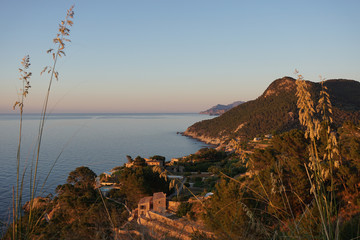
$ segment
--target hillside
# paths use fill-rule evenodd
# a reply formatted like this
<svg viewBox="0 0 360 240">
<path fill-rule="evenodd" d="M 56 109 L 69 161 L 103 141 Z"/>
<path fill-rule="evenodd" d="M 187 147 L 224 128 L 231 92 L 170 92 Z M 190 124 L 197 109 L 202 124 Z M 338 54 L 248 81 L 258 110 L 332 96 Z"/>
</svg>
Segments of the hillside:
<svg viewBox="0 0 360 240">
<path fill-rule="evenodd" d="M 215 115 L 220 115 L 233 108 L 245 102 L 243 101 L 237 101 L 230 104 L 226 105 L 219 104 L 207 110 L 200 112 L 200 114 Z"/>
<path fill-rule="evenodd" d="M 298 112 L 296 104 L 296 88 L 295 79 L 288 77 L 283 77 L 272 82 L 262 95 L 256 99 L 242 104 L 213 119 L 201 121 L 189 127 L 184 134 L 211 144 L 219 144 L 232 137 L 251 138 L 263 134 L 284 132 L 295 128 L 299 128 Z M 334 107 L 333 111 L 335 124 L 341 123 L 347 120 L 356 121 L 360 120 L 360 83 L 353 80 L 336 79 L 332 80 L 327 80 L 324 84 L 328 87 L 328 91 L 331 97 L 331 101 Z M 320 84 L 308 81 L 311 94 L 317 99 L 321 86 Z"/>
</svg>

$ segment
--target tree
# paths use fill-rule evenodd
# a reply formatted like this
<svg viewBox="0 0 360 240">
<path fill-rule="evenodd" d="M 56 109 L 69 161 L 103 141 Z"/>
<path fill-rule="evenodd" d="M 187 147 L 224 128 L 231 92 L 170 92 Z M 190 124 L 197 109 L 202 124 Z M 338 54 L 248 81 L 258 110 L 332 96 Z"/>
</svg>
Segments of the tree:
<svg viewBox="0 0 360 240">
<path fill-rule="evenodd" d="M 87 167 L 82 166 L 77 168 L 73 171 L 69 173 L 69 175 L 67 179 L 68 184 L 72 184 L 76 187 L 90 187 L 94 185 L 96 176 L 97 176 L 92 170 Z"/>
<path fill-rule="evenodd" d="M 168 193 L 169 189 L 169 183 L 165 179 L 160 177 L 158 173 L 153 171 L 152 167 L 146 166 L 147 167 L 125 168 L 120 172 L 119 179 L 121 183 L 121 191 L 120 195 L 126 196 L 127 205 L 131 207 L 135 207 L 140 199 L 143 197 L 151 195 L 155 192 L 163 192 Z"/>
<path fill-rule="evenodd" d="M 139 156 L 137 156 L 134 161 L 133 163 L 135 167 L 136 166 L 139 167 L 146 166 L 146 162 L 145 159 Z"/>
<path fill-rule="evenodd" d="M 165 161 L 166 158 L 163 156 L 157 155 L 153 155 L 155 156 L 150 157 L 150 159 L 155 160 Z"/>
<path fill-rule="evenodd" d="M 127 155 L 126 157 L 128 161 L 128 163 L 132 163 L 134 161 L 131 156 Z"/>
</svg>

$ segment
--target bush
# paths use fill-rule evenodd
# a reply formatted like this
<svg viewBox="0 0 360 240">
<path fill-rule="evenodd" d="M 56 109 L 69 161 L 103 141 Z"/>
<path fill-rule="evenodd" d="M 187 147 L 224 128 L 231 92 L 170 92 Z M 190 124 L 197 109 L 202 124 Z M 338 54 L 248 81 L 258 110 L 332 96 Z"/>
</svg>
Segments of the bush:
<svg viewBox="0 0 360 240">
<path fill-rule="evenodd" d="M 178 208 L 176 214 L 178 217 L 182 217 L 186 215 L 187 213 L 191 211 L 192 205 L 192 203 L 186 202 L 182 202 Z"/>
</svg>

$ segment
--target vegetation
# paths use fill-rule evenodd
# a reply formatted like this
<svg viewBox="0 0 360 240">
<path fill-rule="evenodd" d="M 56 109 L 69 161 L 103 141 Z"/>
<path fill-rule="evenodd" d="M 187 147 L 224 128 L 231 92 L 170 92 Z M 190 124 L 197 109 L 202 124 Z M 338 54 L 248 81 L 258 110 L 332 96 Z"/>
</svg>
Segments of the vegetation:
<svg viewBox="0 0 360 240">
<path fill-rule="evenodd" d="M 121 200 L 127 204 L 131 208 L 135 208 L 141 198 L 147 196 L 151 195 L 155 192 L 160 192 L 169 193 L 169 183 L 166 179 L 162 178 L 158 172 L 153 171 L 152 167 L 148 166 L 142 167 L 124 168 L 120 171 L 113 174 L 117 176 L 116 182 L 121 183 L 121 190 L 114 190 L 113 193 L 117 192 L 116 195 L 119 196 L 123 196 Z"/>
<path fill-rule="evenodd" d="M 92 170 L 87 167 L 82 166 L 75 169 L 74 171 L 70 172 L 69 177 L 68 175 L 67 181 L 68 183 L 80 188 L 87 188 L 93 186 L 95 181 L 96 175 Z"/>
<path fill-rule="evenodd" d="M 65 19 L 59 24 L 58 32 L 53 40 L 55 44 L 56 49 L 50 49 L 46 52 L 52 55 L 53 62 L 51 66 L 46 66 L 41 73 L 47 72 L 49 75 L 49 83 L 44 102 L 41 113 L 41 118 L 39 124 L 37 139 L 35 144 L 34 151 L 35 155 L 32 160 L 30 166 L 27 166 L 22 160 L 21 154 L 22 133 L 23 113 L 25 104 L 24 100 L 29 93 L 29 89 L 31 88 L 29 80 L 33 73 L 27 71 L 30 65 L 30 56 L 25 56 L 21 62 L 22 66 L 19 70 L 21 74 L 20 80 L 22 81 L 21 96 L 19 100 L 15 102 L 13 108 L 19 107 L 20 113 L 19 137 L 17 155 L 17 176 L 16 187 L 13 188 L 13 211 L 12 215 L 13 219 L 11 228 L 12 234 L 8 236 L 14 239 L 26 239 L 34 233 L 38 227 L 39 219 L 33 206 L 34 200 L 37 193 L 39 184 L 38 177 L 39 156 L 40 156 L 43 134 L 47 113 L 47 109 L 52 83 L 54 79 L 59 80 L 59 74 L 56 68 L 57 62 L 60 57 L 65 56 L 65 43 L 70 41 L 69 37 L 70 33 L 70 28 L 73 24 L 72 20 L 74 15 L 73 6 L 67 12 Z M 25 219 L 22 215 L 22 209 L 23 191 L 25 172 L 29 168 L 30 170 L 30 179 L 28 180 L 30 184 L 30 200 L 29 213 Z M 20 167 L 24 167 L 24 171 L 20 174 Z M 23 222 L 27 222 L 25 229 L 24 227 Z M 46 181 L 41 185 L 44 186 L 44 185 Z"/>
<path fill-rule="evenodd" d="M 298 117 L 299 117 L 297 107 L 296 88 L 295 79 L 288 77 L 276 80 L 269 86 L 263 94 L 255 100 L 244 103 L 232 109 L 220 116 L 209 120 L 205 120 L 197 123 L 188 128 L 185 134 L 190 132 L 194 133 L 198 136 L 204 136 L 224 140 L 238 137 L 253 138 L 259 135 L 279 132 L 280 133 L 301 127 Z M 334 106 L 333 109 L 335 124 L 340 125 L 346 120 L 355 121 L 360 120 L 360 106 L 359 99 L 356 97 L 360 91 L 360 83 L 352 80 L 329 80 L 324 82 L 324 86 L 328 87 L 332 102 Z M 308 82 L 312 99 L 314 100 L 318 99 L 321 88 L 320 84 Z"/>
<path fill-rule="evenodd" d="M 145 159 L 139 156 L 137 156 L 133 162 L 133 165 L 138 167 L 142 167 L 146 166 L 146 162 Z"/>
<path fill-rule="evenodd" d="M 197 152 L 188 156 L 181 158 L 177 164 L 185 167 L 185 172 L 210 172 L 214 174 L 218 174 L 221 172 L 233 177 L 246 171 L 246 166 L 237 154 L 231 153 L 227 153 L 221 150 L 217 150 L 213 148 L 202 148 Z M 215 185 L 212 183 L 216 182 L 217 178 L 215 178 L 211 181 L 210 185 Z M 203 186 L 199 181 L 197 184 Z M 185 173 L 184 176 L 191 176 Z M 210 191 L 211 188 L 207 189 Z"/>
<path fill-rule="evenodd" d="M 129 209 L 137 208 L 137 204 L 142 197 L 151 195 L 155 192 L 169 192 L 169 183 L 150 167 L 144 167 L 122 168 L 113 174 L 114 180 L 121 184 L 121 189 L 113 189 L 109 192 L 108 197 L 104 198 L 100 190 L 95 188 L 95 182 L 96 174 L 87 167 L 77 167 L 74 171 L 69 173 L 66 184 L 60 185 L 56 188 L 56 195 L 53 199 L 49 198 L 36 198 L 35 203 L 27 204 L 33 207 L 32 214 L 38 220 L 37 227 L 26 237 L 30 239 L 112 239 L 116 237 L 116 228 L 120 227 L 126 222 L 129 215 Z M 27 206 L 25 214 L 17 225 L 23 229 L 27 229 L 27 220 L 31 210 Z M 11 237 L 12 228 L 8 228 L 6 239 Z"/>
<path fill-rule="evenodd" d="M 259 99 L 242 104 L 215 119 L 199 122 L 188 129 L 200 135 L 226 139 L 247 138 L 266 133 L 279 132 L 274 138 L 271 145 L 265 149 L 256 149 L 250 157 L 238 150 L 230 154 L 210 148 L 204 148 L 193 154 L 180 160 L 178 164 L 184 166 L 187 172 L 203 172 L 208 171 L 216 175 L 204 181 L 200 176 L 191 177 L 195 187 L 204 188 L 215 193 L 208 200 L 200 203 L 204 210 L 203 218 L 208 227 L 215 231 L 219 239 L 278 239 L 283 238 L 312 239 L 343 239 L 360 238 L 360 121 L 360 99 L 355 97 L 360 91 L 360 84 L 354 81 L 332 80 L 317 84 L 304 81 L 300 74 L 297 80 L 287 77 L 274 81 Z M 65 55 L 64 49 L 67 42 L 74 13 L 72 6 L 59 27 L 59 31 L 54 39 L 57 49 L 48 49 L 53 59 L 53 64 L 42 71 L 50 74 L 49 84 L 42 111 L 35 151 L 36 155 L 30 167 L 30 200 L 22 213 L 23 188 L 25 172 L 20 172 L 21 163 L 22 119 L 25 98 L 29 92 L 31 72 L 28 72 L 30 61 L 29 55 L 23 58 L 21 71 L 22 91 L 20 99 L 13 104 L 20 109 L 19 139 L 17 157 L 17 181 L 13 191 L 13 220 L 6 233 L 4 239 L 117 239 L 117 230 L 126 222 L 129 215 L 129 209 L 134 209 L 142 197 L 151 195 L 155 192 L 169 193 L 169 184 L 165 172 L 158 167 L 147 166 L 144 158 L 139 156 L 134 159 L 127 155 L 128 163 L 133 163 L 133 167 L 118 168 L 110 179 L 121 187 L 110 191 L 108 197 L 104 197 L 100 190 L 95 188 L 96 173 L 83 165 L 68 174 L 67 183 L 56 187 L 56 197 L 36 198 L 39 184 L 37 176 L 42 139 L 47 113 L 47 106 L 53 79 L 58 80 L 59 73 L 55 70 L 58 58 Z M 193 203 L 182 202 L 177 212 L 178 217 L 192 215 Z M 164 156 L 156 155 L 149 158 L 164 161 Z M 185 188 L 189 189 L 190 183 L 185 183 Z"/>
<path fill-rule="evenodd" d="M 114 226 L 119 226 L 126 221 L 128 214 L 123 205 L 114 202 L 106 199 L 103 200 L 100 191 L 94 188 L 95 179 L 96 175 L 87 167 L 80 167 L 69 174 L 66 184 L 58 186 L 56 190 L 56 196 L 53 200 L 48 198 L 41 203 L 33 204 L 33 214 L 38 220 L 37 227 L 26 238 L 33 239 L 115 239 Z M 28 208 L 23 218 L 25 220 L 29 217 L 30 211 Z M 28 222 L 22 220 L 21 227 L 26 229 Z"/>
<path fill-rule="evenodd" d="M 360 231 L 359 221 L 360 217 L 360 211 L 359 192 L 360 188 L 359 163 L 360 123 L 345 122 L 337 131 L 332 130 L 333 125 L 331 113 L 332 109 L 326 86 L 322 86 L 317 107 L 314 106 L 311 96 L 307 89 L 308 85 L 299 75 L 297 91 L 300 121 L 305 126 L 304 130 L 293 130 L 274 137 L 272 141 L 272 145 L 265 149 L 258 149 L 247 159 L 248 175 L 232 178 L 220 172 L 222 179 L 217 183 L 213 196 L 206 203 L 204 219 L 208 226 L 222 239 L 246 239 L 250 238 L 263 239 L 273 238 L 320 239 L 345 239 L 358 238 Z M 355 229 L 350 230 L 351 226 Z"/>
<path fill-rule="evenodd" d="M 182 217 L 186 215 L 187 213 L 191 211 L 192 205 L 191 203 L 187 202 L 182 202 L 178 208 L 176 214 L 178 217 Z"/>
<path fill-rule="evenodd" d="M 166 158 L 163 156 L 157 155 L 155 155 L 151 157 L 149 158 L 155 160 L 165 161 Z"/>
<path fill-rule="evenodd" d="M 233 239 L 239 236 L 244 239 L 252 237 L 261 238 L 267 238 L 276 234 L 293 238 L 300 235 L 302 239 L 312 235 L 316 239 L 321 238 L 321 221 L 319 212 L 314 201 L 314 195 L 309 191 L 312 186 L 307 175 L 306 167 L 309 163 L 308 156 L 309 152 L 308 148 L 309 140 L 304 137 L 304 132 L 296 129 L 274 137 L 272 146 L 264 150 L 256 150 L 249 160 L 249 171 L 254 174 L 251 178 L 243 177 L 235 179 L 229 179 L 225 174 L 213 190 L 214 194 L 207 203 L 207 211 L 204 217 L 207 225 L 225 239 Z M 343 221 L 340 225 L 339 236 L 358 237 L 359 225 L 353 225 L 359 222 L 360 203 L 359 198 L 360 182 L 359 167 L 360 157 L 358 149 L 360 137 L 359 125 L 345 124 L 340 130 L 339 138 L 347 140 L 341 142 L 340 153 L 342 157 L 342 163 L 333 173 L 333 184 L 329 178 L 323 183 L 326 190 L 330 192 L 332 185 L 339 216 Z M 322 152 L 326 149 L 324 141 L 318 145 Z M 350 225 L 355 226 L 356 230 L 348 231 Z"/>
</svg>

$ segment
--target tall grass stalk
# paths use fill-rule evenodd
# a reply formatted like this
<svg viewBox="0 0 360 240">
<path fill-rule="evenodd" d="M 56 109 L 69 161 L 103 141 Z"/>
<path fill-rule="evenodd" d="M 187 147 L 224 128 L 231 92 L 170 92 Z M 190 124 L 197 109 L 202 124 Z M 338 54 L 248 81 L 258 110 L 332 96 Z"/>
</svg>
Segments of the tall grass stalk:
<svg viewBox="0 0 360 240">
<path fill-rule="evenodd" d="M 68 38 L 70 31 L 69 27 L 73 25 L 72 17 L 74 16 L 73 5 L 67 12 L 65 19 L 60 23 L 57 35 L 53 40 L 57 49 L 54 53 L 54 49 L 50 49 L 46 52 L 53 55 L 53 62 L 52 66 L 46 66 L 41 73 L 41 74 L 48 70 L 48 73 L 50 73 L 50 78 L 48 87 L 43 105 L 39 127 L 38 133 L 35 166 L 32 176 L 33 176 L 31 189 L 31 193 L 30 200 L 34 199 L 36 194 L 37 188 L 37 177 L 40 152 L 42 140 L 46 117 L 49 98 L 52 84 L 54 77 L 57 81 L 59 74 L 56 70 L 57 61 L 59 57 L 66 56 L 64 51 L 65 47 L 65 42 L 71 42 Z M 30 202 L 29 222 L 28 226 L 32 225 L 33 202 Z"/>
<path fill-rule="evenodd" d="M 29 80 L 33 73 L 27 71 L 30 66 L 30 59 L 29 54 L 23 57 L 21 62 L 22 68 L 19 68 L 20 76 L 20 80 L 22 81 L 22 85 L 19 101 L 18 99 L 13 106 L 14 111 L 17 106 L 20 112 L 19 131 L 18 143 L 17 152 L 17 161 L 16 165 L 17 167 L 16 172 L 17 176 L 16 183 L 16 192 L 13 188 L 13 236 L 20 234 L 21 236 L 21 230 L 19 220 L 21 216 L 21 206 L 23 179 L 24 175 L 23 173 L 21 181 L 20 178 L 21 152 L 22 137 L 23 117 L 24 103 L 25 99 L 29 92 L 30 87 L 30 80 Z"/>
<path fill-rule="evenodd" d="M 241 188 L 245 189 L 254 194 L 254 200 L 260 203 L 264 203 L 272 209 L 270 213 L 267 209 L 262 214 L 267 214 L 278 221 L 274 226 L 278 226 L 281 232 L 274 231 L 273 226 L 269 230 L 273 232 L 273 238 L 277 239 L 282 237 L 294 239 L 323 239 L 330 240 L 339 239 L 339 228 L 338 207 L 336 202 L 335 189 L 334 171 L 340 164 L 336 157 L 339 155 L 336 133 L 331 128 L 332 120 L 332 108 L 330 97 L 324 84 L 324 79 L 320 77 L 321 81 L 321 89 L 318 102 L 314 103 L 313 98 L 310 93 L 308 84 L 298 72 L 296 72 L 297 76 L 296 84 L 297 88 L 297 106 L 299 110 L 299 121 L 305 128 L 305 138 L 309 139 L 308 149 L 309 153 L 309 161 L 304 166 L 310 185 L 309 190 L 313 200 L 307 203 L 292 189 L 291 185 L 285 189 L 281 164 L 281 159 L 286 159 L 285 154 L 278 159 L 274 171 L 270 175 L 272 187 L 271 192 L 267 191 L 266 188 L 257 173 L 251 174 L 259 184 L 259 190 L 252 189 L 247 185 L 222 173 L 224 177 L 239 183 Z M 218 214 L 236 202 L 241 203 L 245 212 L 249 219 L 249 226 L 255 222 L 266 231 L 266 224 L 260 221 L 256 222 L 255 216 L 251 213 L 260 210 L 256 208 L 250 209 L 243 203 L 245 199 L 242 194 L 233 202 L 231 202 L 219 210 L 216 214 Z M 295 214 L 289 200 L 292 194 L 298 199 L 302 209 L 300 215 Z M 231 143 L 242 160 L 243 154 L 237 140 Z M 280 202 L 276 204 L 272 200 L 272 194 L 280 194 Z M 326 143 L 324 150 L 319 146 L 320 140 Z M 312 228 L 313 223 L 319 227 L 319 232 Z M 246 166 L 251 168 L 252 162 L 248 161 Z M 311 210 L 317 210 L 318 216 Z"/>
<path fill-rule="evenodd" d="M 22 232 L 22 219 L 21 212 L 24 180 L 26 167 L 21 175 L 20 173 L 21 157 L 22 131 L 23 123 L 24 100 L 29 92 L 30 84 L 29 79 L 33 73 L 27 71 L 30 65 L 30 60 L 29 56 L 25 56 L 22 60 L 22 68 L 18 68 L 21 74 L 20 80 L 22 80 L 21 96 L 19 100 L 15 102 L 13 108 L 19 107 L 20 113 L 19 135 L 17 153 L 17 170 L 16 191 L 13 189 L 13 210 L 12 233 L 12 239 L 25 239 L 29 238 L 34 229 L 39 222 L 39 219 L 34 219 L 33 215 L 34 207 L 33 205 L 37 190 L 37 186 L 38 170 L 41 146 L 46 118 L 49 99 L 52 84 L 54 77 L 57 81 L 59 74 L 56 70 L 56 65 L 59 57 L 65 56 L 65 42 L 71 42 L 68 37 L 70 32 L 69 27 L 73 25 L 72 17 L 74 16 L 73 5 L 67 12 L 65 19 L 60 23 L 57 35 L 53 40 L 56 50 L 54 53 L 54 49 L 50 49 L 46 52 L 52 55 L 53 61 L 52 66 L 45 67 L 41 73 L 47 72 L 50 76 L 49 83 L 42 109 L 35 149 L 36 149 L 36 156 L 31 167 L 30 180 L 30 205 L 29 216 L 26 228 L 26 233 Z"/>
<path fill-rule="evenodd" d="M 310 154 L 308 166 L 304 165 L 311 185 L 310 191 L 313 195 L 320 215 L 323 237 L 325 239 L 338 239 L 338 228 L 334 226 L 334 220 L 337 219 L 337 208 L 334 193 L 334 183 L 333 174 L 334 168 L 339 166 L 339 161 L 334 161 L 334 157 L 339 154 L 337 146 L 336 133 L 331 131 L 330 125 L 332 122 L 332 107 L 327 89 L 323 84 L 324 79 L 322 79 L 320 97 L 317 107 L 314 109 L 314 103 L 308 90 L 308 86 L 302 75 L 297 72 L 296 73 L 298 77 L 296 81 L 297 87 L 297 92 L 296 94 L 298 98 L 297 105 L 299 109 L 299 119 L 301 124 L 306 128 L 304 136 L 310 140 L 309 149 Z M 317 143 L 321 136 L 320 132 L 324 130 L 326 131 L 325 140 L 327 144 L 325 153 L 321 156 L 318 148 Z M 330 191 L 327 191 L 325 184 L 326 180 L 330 180 Z M 316 113 L 322 116 L 322 125 L 315 115 Z"/>
</svg>

